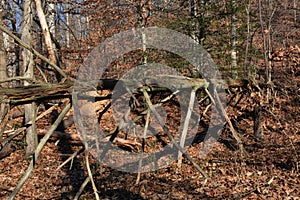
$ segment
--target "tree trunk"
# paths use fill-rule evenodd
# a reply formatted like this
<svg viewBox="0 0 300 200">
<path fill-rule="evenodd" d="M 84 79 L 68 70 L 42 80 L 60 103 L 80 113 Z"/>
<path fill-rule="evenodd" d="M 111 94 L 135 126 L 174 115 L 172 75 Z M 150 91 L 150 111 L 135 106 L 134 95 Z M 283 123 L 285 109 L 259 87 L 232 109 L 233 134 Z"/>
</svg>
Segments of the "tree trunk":
<svg viewBox="0 0 300 200">
<path fill-rule="evenodd" d="M 49 56 L 51 62 L 57 65 L 59 64 L 55 53 L 55 46 L 53 45 L 50 32 L 46 19 L 42 6 L 41 0 L 35 0 L 37 13 L 41 26 L 44 37 L 45 43 Z M 61 80 L 60 74 L 55 70 L 55 72 L 56 78 L 58 82 Z"/>
<path fill-rule="evenodd" d="M 231 71 L 234 76 L 233 78 L 237 78 L 237 60 L 236 43 L 236 2 L 235 0 L 231 0 L 231 8 L 232 12 L 231 17 Z"/>
<path fill-rule="evenodd" d="M 263 39 L 263 48 L 265 67 L 265 81 L 268 85 L 271 81 L 272 62 L 273 61 L 268 58 L 271 57 L 272 47 L 272 43 L 271 32 L 272 30 L 271 23 L 275 10 L 275 8 L 273 8 L 273 4 L 272 0 L 268 1 L 267 16 L 268 14 L 268 23 L 264 22 L 262 14 L 262 9 L 263 11 L 262 5 L 262 1 L 260 0 L 258 1 L 259 11 L 259 17 L 261 28 L 262 35 Z M 268 103 L 270 98 L 271 98 L 271 91 L 269 87 L 267 89 L 267 94 L 265 95 L 266 99 L 267 104 Z"/>
<path fill-rule="evenodd" d="M 197 20 L 195 20 L 197 16 L 197 0 L 190 0 L 190 15 L 192 19 L 193 23 L 192 21 L 192 25 L 191 29 L 192 27 L 191 37 L 198 43 L 199 43 L 199 39 L 197 33 L 199 31 L 198 28 L 198 22 L 194 22 Z"/>
<path fill-rule="evenodd" d="M 66 33 L 66 45 L 68 49 L 70 46 L 70 30 L 69 32 L 70 25 L 70 21 L 69 6 L 69 0 L 66 0 L 66 2 L 65 9 L 67 10 L 66 15 L 66 26 L 67 24 Z"/>
<path fill-rule="evenodd" d="M 297 23 L 297 0 L 294 0 L 293 3 L 294 19 L 294 23 Z"/>
<path fill-rule="evenodd" d="M 32 14 L 33 10 L 32 7 L 33 3 L 32 0 L 25 0 L 24 3 L 23 21 L 22 28 L 22 34 L 21 39 L 28 44 L 32 45 L 32 26 L 33 18 Z M 35 124 L 34 124 L 26 129 L 27 132 L 26 137 L 27 146 L 26 153 L 26 157 L 28 157 L 33 154 L 36 148 L 37 144 L 37 134 L 36 136 L 35 131 L 36 129 Z M 32 79 L 34 75 L 33 72 L 34 62 L 32 53 L 26 49 L 23 49 L 22 55 L 23 59 L 23 63 L 24 77 L 30 78 Z M 25 124 L 30 121 L 34 121 L 33 117 L 35 110 L 35 104 L 31 103 L 32 104 L 26 104 L 24 105 L 25 115 Z M 23 81 L 25 86 L 29 85 L 28 81 Z"/>
<path fill-rule="evenodd" d="M 47 20 L 49 27 L 49 31 L 51 38 L 52 45 L 52 49 L 53 49 L 56 60 L 55 59 L 55 64 L 59 64 L 60 62 L 58 56 L 57 50 L 57 46 L 55 42 L 52 42 L 56 37 L 56 24 L 55 20 L 56 12 L 56 7 L 54 3 L 49 3 L 48 6 L 48 11 Z M 59 83 L 60 79 L 60 76 L 57 75 L 57 73 L 53 73 L 52 72 L 51 77 L 53 81 L 51 82 L 58 81 Z M 52 62 L 54 62 L 53 60 Z"/>
<path fill-rule="evenodd" d="M 5 32 L 4 37 L 4 44 L 6 52 L 7 72 L 7 76 L 10 78 L 15 77 L 20 75 L 20 73 L 19 56 L 20 50 L 14 39 L 7 34 Z M 12 3 L 7 3 L 4 7 L 8 15 L 8 19 L 5 20 L 7 24 L 6 24 L 12 31 L 13 32 L 18 32 L 17 29 L 17 17 L 15 11 L 16 2 L 10 2 Z M 20 81 L 16 80 L 9 82 L 9 87 L 13 87 L 20 86 Z"/>
<path fill-rule="evenodd" d="M 248 2 L 248 4 L 245 9 L 245 10 L 247 14 L 247 33 L 246 46 L 245 53 L 244 70 L 244 75 L 247 76 L 248 76 L 249 80 L 251 77 L 251 68 L 250 70 L 251 63 L 249 61 L 249 49 L 251 38 L 251 34 L 250 30 L 251 30 L 250 18 L 251 2 L 250 0 Z"/>
<path fill-rule="evenodd" d="M 3 80 L 7 78 L 7 72 L 6 65 L 7 67 L 6 58 L 6 54 L 4 44 L 4 34 L 6 33 L 0 32 L 0 80 Z M 5 13 L 3 9 L 2 8 L 4 5 L 4 0 L 1 1 L 0 10 L 0 25 L 4 24 L 3 23 L 3 19 L 5 18 Z M 2 83 L 0 86 L 5 87 L 8 85 L 6 83 Z"/>
<path fill-rule="evenodd" d="M 257 140 L 262 141 L 264 136 L 263 130 L 263 126 L 264 122 L 262 114 L 262 110 L 261 106 L 257 106 L 256 108 L 255 106 L 254 115 L 254 135 Z"/>
</svg>

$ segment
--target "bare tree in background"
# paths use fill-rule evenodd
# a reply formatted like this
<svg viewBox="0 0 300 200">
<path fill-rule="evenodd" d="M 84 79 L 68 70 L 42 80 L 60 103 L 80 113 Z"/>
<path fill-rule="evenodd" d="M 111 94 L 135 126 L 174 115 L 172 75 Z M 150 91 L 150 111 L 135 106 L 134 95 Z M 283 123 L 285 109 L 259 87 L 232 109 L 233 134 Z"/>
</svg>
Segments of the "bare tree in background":
<svg viewBox="0 0 300 200">
<path fill-rule="evenodd" d="M 250 70 L 251 62 L 251 57 L 249 55 L 250 50 L 251 52 L 252 43 L 252 39 L 251 26 L 250 19 L 251 5 L 251 1 L 249 0 L 247 4 L 246 6 L 245 4 L 245 8 L 247 16 L 247 36 L 245 52 L 244 69 L 244 74 L 248 76 L 248 78 L 251 78 L 251 68 Z"/>
<path fill-rule="evenodd" d="M 69 32 L 70 25 L 70 21 L 69 6 L 69 0 L 66 0 L 65 7 L 66 11 L 67 11 L 65 15 L 66 15 L 66 27 L 67 25 L 66 30 L 66 45 L 68 49 L 70 46 L 70 30 Z"/>
<path fill-rule="evenodd" d="M 264 21 L 263 16 L 262 10 L 263 8 L 262 1 L 260 0 L 258 2 L 260 24 L 261 26 L 261 30 L 263 38 L 263 50 L 265 69 L 265 81 L 266 83 L 270 83 L 272 78 L 271 79 L 272 62 L 269 58 L 271 57 L 272 47 L 272 41 L 271 34 L 272 28 L 271 24 L 274 13 L 275 12 L 275 8 L 273 8 L 273 1 L 271 0 L 268 1 L 267 18 L 267 22 Z M 269 99 L 271 94 L 270 95 L 270 90 L 271 89 L 267 88 L 266 103 Z"/>
<path fill-rule="evenodd" d="M 20 75 L 20 71 L 19 56 L 20 51 L 19 47 L 14 40 L 14 39 L 6 34 L 4 34 L 4 44 L 6 51 L 7 72 L 8 77 L 15 77 Z M 14 6 L 16 6 L 16 2 L 12 1 L 10 2 L 6 0 L 5 8 L 7 15 L 5 22 L 6 21 L 5 25 L 10 28 L 13 32 L 17 32 L 17 24 L 16 26 L 17 17 L 15 11 Z M 18 86 L 20 85 L 20 81 L 16 80 L 12 80 L 14 81 L 9 82 L 9 87 L 13 87 Z"/>
<path fill-rule="evenodd" d="M 192 24 L 192 30 L 191 37 L 198 43 L 199 43 L 199 39 L 197 35 L 198 29 L 198 23 L 196 22 L 195 21 L 197 17 L 197 0 L 190 0 L 190 15 L 193 21 Z"/>
<path fill-rule="evenodd" d="M 294 16 L 294 23 L 297 23 L 297 0 L 293 0 L 293 4 Z"/>
<path fill-rule="evenodd" d="M 237 34 L 236 27 L 236 0 L 231 0 L 231 34 L 231 54 L 231 67 L 232 71 L 231 71 L 235 77 L 233 78 L 236 78 L 237 74 L 237 59 L 236 42 L 236 38 Z"/>
</svg>

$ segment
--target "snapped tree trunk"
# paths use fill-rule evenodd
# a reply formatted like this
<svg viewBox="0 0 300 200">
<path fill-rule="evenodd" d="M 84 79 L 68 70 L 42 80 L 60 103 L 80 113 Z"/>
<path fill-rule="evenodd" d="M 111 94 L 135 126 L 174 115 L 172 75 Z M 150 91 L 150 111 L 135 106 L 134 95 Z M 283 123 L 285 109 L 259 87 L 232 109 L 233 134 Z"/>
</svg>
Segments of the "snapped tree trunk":
<svg viewBox="0 0 300 200">
<path fill-rule="evenodd" d="M 55 47 L 52 41 L 50 32 L 46 19 L 42 6 L 41 0 L 35 0 L 37 14 L 40 22 L 44 38 L 46 47 L 48 52 L 49 56 L 51 62 L 57 65 L 59 64 L 55 53 Z M 59 73 L 55 70 L 54 71 L 55 75 L 58 82 L 61 80 L 61 77 Z M 54 15 L 50 15 L 50 20 L 52 24 L 52 16 Z M 54 30 L 52 26 L 50 30 Z"/>
</svg>

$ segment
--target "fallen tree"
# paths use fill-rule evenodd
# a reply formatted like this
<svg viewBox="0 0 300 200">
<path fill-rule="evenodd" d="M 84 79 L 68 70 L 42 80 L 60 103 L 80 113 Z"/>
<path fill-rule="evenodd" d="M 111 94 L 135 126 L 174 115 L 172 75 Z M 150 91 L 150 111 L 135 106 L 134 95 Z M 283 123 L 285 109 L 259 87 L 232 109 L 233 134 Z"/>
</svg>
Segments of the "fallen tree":
<svg viewBox="0 0 300 200">
<path fill-rule="evenodd" d="M 28 102 L 37 101 L 49 100 L 54 99 L 69 98 L 72 94 L 74 88 L 74 84 L 77 84 L 77 88 L 85 92 L 92 91 L 96 89 L 88 86 L 94 83 L 92 82 L 76 82 L 72 77 L 61 83 L 55 84 L 41 83 L 33 84 L 28 86 L 24 86 L 12 88 L 0 88 L 0 96 L 3 96 L 0 100 L 2 103 L 17 104 L 23 104 Z M 166 85 L 178 89 L 196 88 L 208 89 L 209 84 L 206 80 L 198 78 L 190 78 L 182 76 L 158 76 L 162 79 L 167 78 Z M 117 83 L 120 82 L 124 87 L 129 85 L 134 87 L 138 89 L 141 87 L 141 83 L 137 81 L 132 80 L 104 79 L 96 80 L 97 84 L 97 90 L 113 90 Z M 237 87 L 245 87 L 252 82 L 248 80 L 243 79 L 241 80 L 231 80 L 226 83 L 217 83 L 216 85 L 220 87 L 228 88 Z M 162 87 L 157 84 L 156 78 L 145 78 L 145 85 L 149 90 L 154 91 L 165 91 L 169 88 Z"/>
<path fill-rule="evenodd" d="M 120 95 L 127 92 L 128 86 L 136 88 L 136 91 L 143 95 L 147 102 L 147 105 L 158 121 L 166 133 L 172 143 L 173 143 L 180 153 L 179 155 L 185 154 L 187 157 L 195 167 L 205 178 L 204 185 L 209 177 L 192 158 L 188 155 L 183 147 L 177 143 L 162 122 L 160 116 L 155 109 L 155 107 L 151 102 L 148 92 L 158 92 L 169 91 L 171 87 L 177 90 L 193 89 L 192 90 L 190 101 L 195 101 L 193 93 L 200 89 L 205 91 L 211 100 L 212 103 L 217 107 L 219 114 L 223 116 L 230 128 L 231 133 L 236 140 L 240 148 L 242 155 L 243 153 L 243 149 L 242 142 L 238 134 L 235 130 L 219 98 L 213 93 L 216 93 L 218 88 L 243 87 L 247 87 L 249 81 L 245 80 L 235 81 L 225 85 L 221 82 L 214 81 L 210 83 L 204 79 L 196 78 L 190 78 L 182 76 L 163 76 L 145 78 L 143 83 L 133 80 L 126 80 L 108 79 L 96 80 L 93 82 L 80 82 L 71 78 L 67 79 L 63 82 L 56 84 L 34 84 L 27 86 L 12 88 L 0 88 L 1 104 L 6 105 L 8 109 L 10 106 L 21 105 L 30 102 L 42 102 L 46 100 L 59 99 L 69 99 L 64 110 L 55 121 L 49 130 L 40 131 L 39 135 L 42 135 L 43 137 L 37 148 L 36 153 L 27 171 L 12 194 L 11 197 L 15 196 L 29 176 L 40 153 L 47 140 L 52 136 L 79 141 L 85 143 L 84 139 L 80 136 L 74 136 L 61 132 L 55 130 L 70 108 L 71 104 L 71 97 L 74 91 L 77 97 L 81 95 L 81 99 L 85 97 L 85 93 L 89 91 L 102 90 L 114 90 L 114 89 L 118 82 L 123 88 Z M 137 144 L 117 137 L 118 130 L 110 136 L 102 140 L 107 143 L 112 142 L 121 145 L 133 146 Z M 33 123 L 31 122 L 15 132 L 9 139 L 4 140 L 5 143 L 1 143 L 2 147 L 6 146 L 6 148 L 1 148 L 6 154 L 9 142 L 9 141 L 25 130 L 27 126 L 29 126 Z M 0 124 L 2 126 L 7 122 L 6 117 L 9 112 L 2 113 Z M 35 121 L 50 112 L 49 109 L 35 119 Z M 183 132 L 181 140 L 185 140 L 186 133 Z M 186 117 L 185 122 L 189 122 L 190 118 Z M 73 102 L 73 106 L 77 105 L 77 110 L 78 108 L 77 102 Z M 157 78 L 160 78 L 160 84 L 157 83 Z M 0 135 L 2 140 L 3 131 Z M 90 85 L 97 85 L 95 88 Z M 188 130 L 185 126 L 183 130 Z M 92 176 L 88 178 L 92 181 Z M 90 96 L 86 95 L 87 99 Z M 55 110 L 55 107 L 50 108 Z M 177 166 L 180 167 L 180 162 Z M 190 106 L 189 110 L 193 108 Z M 80 132 L 80 126 L 78 131 Z"/>
</svg>

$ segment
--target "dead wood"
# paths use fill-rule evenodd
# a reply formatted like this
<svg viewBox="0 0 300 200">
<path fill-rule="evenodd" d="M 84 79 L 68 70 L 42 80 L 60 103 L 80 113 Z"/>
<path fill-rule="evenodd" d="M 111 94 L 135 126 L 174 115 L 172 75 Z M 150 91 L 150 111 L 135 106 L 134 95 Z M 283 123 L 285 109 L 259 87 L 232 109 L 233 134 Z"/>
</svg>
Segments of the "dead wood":
<svg viewBox="0 0 300 200">
<path fill-rule="evenodd" d="M 75 82 L 75 84 L 73 79 L 69 79 L 63 83 L 55 84 L 34 84 L 27 86 L 11 88 L 0 88 L 0 96 L 4 95 L 8 98 L 2 101 L 14 104 L 20 104 L 27 103 L 31 101 L 39 101 L 47 99 L 53 99 L 69 97 L 74 89 L 79 92 L 84 92 L 96 90 L 90 85 L 94 85 L 93 81 L 89 82 Z M 194 79 L 186 77 L 180 76 L 175 77 L 161 77 L 162 79 L 166 78 L 166 86 L 172 88 L 181 89 L 199 87 L 208 88 L 208 83 L 203 79 Z M 118 82 L 125 86 L 132 86 L 136 88 L 140 88 L 143 86 L 140 82 L 132 80 L 103 79 L 99 80 L 96 80 L 97 84 L 95 85 L 97 90 L 113 90 Z M 162 91 L 168 89 L 159 86 L 163 84 L 161 82 L 158 86 L 156 78 L 145 79 L 145 83 L 150 91 Z"/>
<path fill-rule="evenodd" d="M 191 88 L 202 88 L 204 89 L 208 87 L 209 83 L 203 79 L 195 78 L 190 78 L 182 76 L 160 76 L 152 78 L 145 78 L 144 84 L 138 81 L 121 79 L 122 80 L 114 79 L 103 79 L 92 81 L 87 82 L 83 82 L 75 81 L 72 77 L 62 83 L 56 84 L 52 84 L 38 83 L 27 86 L 11 88 L 0 88 L 0 96 L 6 96 L 6 98 L 1 101 L 12 104 L 22 104 L 34 101 L 42 101 L 52 99 L 70 98 L 73 90 L 79 91 L 77 92 L 82 93 L 89 91 L 98 90 L 113 90 L 117 83 L 124 86 L 124 92 L 126 91 L 125 87 L 142 88 L 146 85 L 148 91 L 166 91 L 170 88 L 182 89 Z M 225 88 L 240 87 L 247 87 L 248 83 L 256 87 L 259 83 L 252 83 L 251 81 L 242 79 L 243 80 L 233 80 L 229 79 L 226 83 L 217 83 L 212 82 L 213 84 L 217 84 Z M 159 85 L 157 82 L 158 77 L 160 80 Z M 94 84 L 97 87 L 93 87 Z M 162 87 L 161 85 L 165 86 L 167 87 Z M 165 83 L 163 82 L 165 79 Z"/>
</svg>

